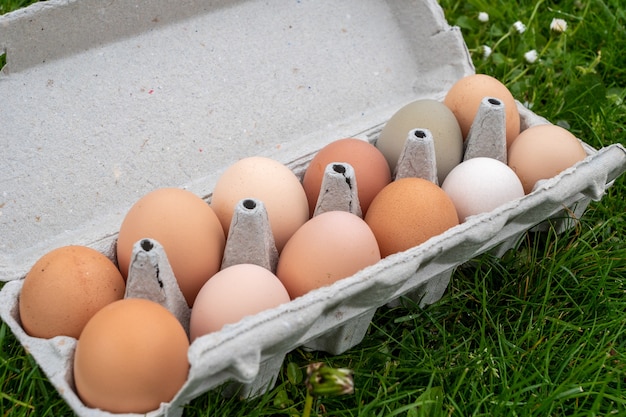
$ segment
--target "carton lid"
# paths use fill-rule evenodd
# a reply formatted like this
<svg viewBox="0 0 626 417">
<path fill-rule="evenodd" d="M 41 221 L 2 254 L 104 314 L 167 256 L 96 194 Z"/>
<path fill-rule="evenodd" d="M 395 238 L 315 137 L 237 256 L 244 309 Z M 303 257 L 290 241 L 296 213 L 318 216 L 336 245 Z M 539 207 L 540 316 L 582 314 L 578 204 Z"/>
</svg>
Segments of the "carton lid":
<svg viewBox="0 0 626 417">
<path fill-rule="evenodd" d="M 185 187 L 207 199 L 220 173 L 237 159 L 253 155 L 266 155 L 296 168 L 317 149 L 341 137 L 358 136 L 387 120 L 401 106 L 420 97 L 440 98 L 457 79 L 474 71 L 468 52 L 458 28 L 448 26 L 437 3 L 429 1 L 301 1 L 171 2 L 164 0 L 126 0 L 102 3 L 97 0 L 65 1 L 50 0 L 0 17 L 0 51 L 5 51 L 7 64 L 0 75 L 0 146 L 0 281 L 21 278 L 36 259 L 52 248 L 68 244 L 86 244 L 111 254 L 116 234 L 127 209 L 144 194 L 163 185 Z"/>
</svg>

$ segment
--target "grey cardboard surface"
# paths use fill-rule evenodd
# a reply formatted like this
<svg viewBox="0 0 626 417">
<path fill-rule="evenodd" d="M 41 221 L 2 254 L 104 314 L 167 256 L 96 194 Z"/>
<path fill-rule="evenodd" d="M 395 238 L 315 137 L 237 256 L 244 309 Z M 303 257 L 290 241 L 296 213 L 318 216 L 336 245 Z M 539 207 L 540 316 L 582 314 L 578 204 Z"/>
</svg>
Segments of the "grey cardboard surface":
<svg viewBox="0 0 626 417">
<path fill-rule="evenodd" d="M 0 48 L 6 51 L 8 66 L 0 77 L 0 141 L 3 151 L 0 157 L 0 280 L 9 281 L 0 292 L 0 315 L 78 416 L 105 416 L 111 414 L 83 406 L 73 390 L 71 362 L 76 341 L 71 338 L 36 339 L 25 334 L 20 325 L 17 305 L 23 277 L 33 263 L 48 250 L 68 243 L 92 246 L 112 257 L 117 231 L 128 208 L 144 194 L 160 186 L 183 186 L 208 200 L 219 174 L 237 159 L 254 154 L 276 158 L 301 175 L 314 152 L 335 139 L 352 136 L 374 141 L 383 123 L 401 106 L 420 97 L 441 99 L 455 80 L 474 71 L 459 29 L 448 26 L 435 0 L 413 1 L 245 1 L 229 2 L 117 1 L 50 1 L 0 18 Z M 626 150 L 618 144 L 597 151 L 587 147 L 589 157 L 556 177 L 538 184 L 535 192 L 489 213 L 478 215 L 415 248 L 388 257 L 346 279 L 197 339 L 189 348 L 190 378 L 173 400 L 148 416 L 180 416 L 184 403 L 230 380 L 244 395 L 256 395 L 274 381 L 285 354 L 299 345 L 340 354 L 361 341 L 376 309 L 407 294 L 427 305 L 443 295 L 453 268 L 480 253 L 512 247 L 521 233 L 566 209 L 580 215 L 590 200 L 601 200 L 607 186 L 626 169 Z M 519 105 L 523 128 L 546 121 Z"/>
<path fill-rule="evenodd" d="M 442 90 L 473 69 L 459 31 L 446 25 L 441 11 L 433 2 L 383 1 L 310 2 L 242 1 L 224 4 L 210 2 L 132 2 L 54 1 L 1 17 L 0 36 L 8 66 L 0 77 L 0 95 L 2 99 L 1 163 L 0 280 L 24 275 L 29 265 L 50 247 L 75 242 L 108 249 L 127 210 L 139 197 L 159 186 L 183 186 L 207 198 L 220 172 L 239 158 L 254 155 L 268 156 L 288 164 L 340 137 L 354 136 L 384 121 L 401 105 L 419 96 L 441 96 Z M 156 20 L 158 24 L 131 36 L 127 34 Z"/>
</svg>

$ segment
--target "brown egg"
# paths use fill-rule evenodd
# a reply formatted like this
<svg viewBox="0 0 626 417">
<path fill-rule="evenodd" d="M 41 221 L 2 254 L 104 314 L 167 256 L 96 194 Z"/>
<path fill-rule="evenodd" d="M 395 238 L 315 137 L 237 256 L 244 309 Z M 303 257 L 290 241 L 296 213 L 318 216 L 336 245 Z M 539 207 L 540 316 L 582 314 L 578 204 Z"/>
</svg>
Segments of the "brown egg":
<svg viewBox="0 0 626 417">
<path fill-rule="evenodd" d="M 89 319 L 99 310 L 110 303 L 124 297 L 125 283 L 117 267 L 106 256 L 91 248 L 82 246 L 67 246 L 52 250 L 38 260 L 25 277 L 19 300 L 19 310 L 21 323 L 27 334 L 34 337 L 49 338 L 62 335 L 78 338 Z"/>
<path fill-rule="evenodd" d="M 565 169 L 584 159 L 587 155 L 580 141 L 566 129 L 556 125 L 545 124 L 531 127 L 525 130 L 515 139 L 508 152 L 508 164 L 521 180 L 525 194 L 530 193 L 537 181 L 554 177 Z"/>
<path fill-rule="evenodd" d="M 235 207 L 241 200 L 251 198 L 261 200 L 266 209 L 277 250 L 280 252 L 286 242 L 297 229 L 309 219 L 308 203 L 306 195 L 301 183 L 294 173 L 284 165 L 270 158 L 262 157 L 249 157 L 240 160 L 229 167 L 220 177 L 215 187 L 211 201 L 211 205 L 220 220 L 226 237 L 228 234 Z"/>
<path fill-rule="evenodd" d="M 314 289 L 332 284 L 338 280 L 352 275 L 364 268 L 374 264 L 380 260 L 380 252 L 374 235 L 365 222 L 359 217 L 348 212 L 340 211 L 329 211 L 315 216 L 303 225 L 291 238 L 285 246 L 279 260 L 276 274 L 284 285 L 292 299 L 302 295 Z"/>
<path fill-rule="evenodd" d="M 202 335 L 218 331 L 225 325 L 237 322 L 246 316 L 252 315 L 290 301 L 289 294 L 279 279 L 269 270 L 255 264 L 237 264 L 224 269 L 213 276 L 202 288 L 197 297 L 191 312 L 190 325 L 190 335 L 191 341 Z"/>
<path fill-rule="evenodd" d="M 337 162 L 350 164 L 354 170 L 357 184 L 358 196 L 362 213 L 365 214 L 375 195 L 391 181 L 391 172 L 384 155 L 373 145 L 366 141 L 354 138 L 345 138 L 334 141 L 322 148 L 311 161 L 303 177 L 303 185 L 309 205 L 309 215 L 313 216 L 324 174 L 324 170 L 329 163 Z"/>
<path fill-rule="evenodd" d="M 163 246 L 177 281 L 189 306 L 193 305 L 196 295 L 204 283 L 219 270 L 225 246 L 225 237 L 219 220 L 209 205 L 199 197 L 189 191 L 175 188 L 162 188 L 148 193 L 134 204 L 125 217 L 120 228 L 117 244 L 117 256 L 120 270 L 125 278 L 127 276 L 134 243 L 145 238 L 151 238 L 157 241 Z"/>
<path fill-rule="evenodd" d="M 146 413 L 159 407 L 161 403 L 171 401 L 187 379 L 189 364 L 187 357 L 189 343 L 185 331 L 180 323 L 167 309 L 156 303 L 145 299 L 131 299 L 118 300 L 100 310 L 86 325 L 76 347 L 74 359 L 74 378 L 77 392 L 82 401 L 89 407 L 96 408 L 115 413 Z"/>
<path fill-rule="evenodd" d="M 506 136 L 507 146 L 510 146 L 513 141 L 518 135 L 520 131 L 520 116 L 514 99 L 511 93 L 505 85 L 495 78 L 484 74 L 473 74 L 459 79 L 449 90 L 444 100 L 444 104 L 450 108 L 456 117 L 462 130 L 463 138 L 467 138 L 471 126 L 478 111 L 481 100 L 485 97 L 491 97 L 496 98 L 502 101 L 505 107 L 506 119 Z"/>
<path fill-rule="evenodd" d="M 365 219 L 376 237 L 382 257 L 406 250 L 422 243 L 430 238 L 443 232 L 459 223 L 456 209 L 452 201 L 444 191 L 432 182 L 419 178 L 402 178 L 391 183 L 382 190 L 373 201 Z"/>
</svg>

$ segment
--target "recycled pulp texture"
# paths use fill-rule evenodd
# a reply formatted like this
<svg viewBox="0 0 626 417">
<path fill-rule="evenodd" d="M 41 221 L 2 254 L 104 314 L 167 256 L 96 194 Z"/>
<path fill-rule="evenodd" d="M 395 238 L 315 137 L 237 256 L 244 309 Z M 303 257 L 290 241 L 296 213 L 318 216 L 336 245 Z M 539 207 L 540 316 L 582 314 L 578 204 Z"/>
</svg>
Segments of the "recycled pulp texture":
<svg viewBox="0 0 626 417">
<path fill-rule="evenodd" d="M 330 286 L 315 291 L 282 306 L 245 319 L 218 332 L 197 339 L 190 348 L 191 371 L 187 382 L 175 399 L 150 415 L 180 415 L 179 407 L 198 395 L 229 380 L 234 380 L 243 384 L 243 393 L 256 394 L 273 381 L 287 352 L 300 345 L 339 353 L 360 342 L 377 307 L 411 291 L 423 304 L 435 302 L 444 292 L 452 269 L 462 262 L 499 244 L 506 245 L 531 226 L 557 213 L 565 206 L 575 208 L 589 199 L 600 199 L 606 187 L 626 166 L 626 150 L 618 146 L 602 149 L 574 167 L 543 183 L 539 191 L 489 213 L 477 216 L 409 251 L 388 257 L 377 264 Z M 18 339 L 34 356 L 52 382 L 79 415 L 88 416 L 107 415 L 102 412 L 85 408 L 72 391 L 71 362 L 75 339 L 59 337 L 48 340 L 29 337 L 21 329 L 17 312 L 17 299 L 23 280 L 16 280 L 6 284 L 0 294 L 0 313 Z"/>
<path fill-rule="evenodd" d="M 220 173 L 235 160 L 248 155 L 273 156 L 301 174 L 315 151 L 334 139 L 352 136 L 374 141 L 381 125 L 401 106 L 420 97 L 441 98 L 456 79 L 474 71 L 459 31 L 448 26 L 436 1 L 373 1 L 320 2 L 246 1 L 209 3 L 127 0 L 116 2 L 53 0 L 0 18 L 0 49 L 6 50 L 8 66 L 0 78 L 3 118 L 0 183 L 6 184 L 2 197 L 0 279 L 8 282 L 0 293 L 0 315 L 79 416 L 105 416 L 110 414 L 86 408 L 73 391 L 71 360 L 76 340 L 62 336 L 48 340 L 27 337 L 19 324 L 17 301 L 26 271 L 42 253 L 63 244 L 87 244 L 112 257 L 116 234 L 126 210 L 141 196 L 158 186 L 184 186 L 207 199 Z M 441 298 L 454 267 L 482 252 L 510 247 L 524 231 L 567 208 L 580 216 L 590 199 L 601 199 L 606 186 L 626 168 L 626 151 L 619 144 L 589 153 L 588 159 L 539 186 L 536 193 L 474 218 L 410 250 L 391 256 L 351 277 L 196 340 L 189 349 L 190 377 L 174 400 L 148 415 L 180 416 L 184 403 L 229 380 L 249 395 L 257 394 L 274 381 L 286 353 L 301 345 L 338 354 L 361 341 L 376 309 L 407 294 L 427 305 Z M 524 126 L 545 122 L 522 107 Z"/>
<path fill-rule="evenodd" d="M 458 78 L 474 71 L 459 30 L 448 26 L 436 2 L 391 1 L 299 2 L 270 1 L 192 2 L 125 0 L 115 2 L 52 0 L 3 16 L 0 22 L 0 51 L 6 50 L 7 65 L 0 77 L 3 116 L 0 137 L 3 151 L 0 156 L 1 208 L 0 280 L 18 279 L 48 248 L 69 244 L 89 244 L 109 253 L 124 214 L 137 199 L 160 186 L 184 186 L 199 195 L 208 198 L 221 171 L 245 156 L 268 156 L 287 164 L 298 161 L 337 138 L 360 135 L 383 122 L 400 106 L 418 96 L 440 96 Z"/>
</svg>

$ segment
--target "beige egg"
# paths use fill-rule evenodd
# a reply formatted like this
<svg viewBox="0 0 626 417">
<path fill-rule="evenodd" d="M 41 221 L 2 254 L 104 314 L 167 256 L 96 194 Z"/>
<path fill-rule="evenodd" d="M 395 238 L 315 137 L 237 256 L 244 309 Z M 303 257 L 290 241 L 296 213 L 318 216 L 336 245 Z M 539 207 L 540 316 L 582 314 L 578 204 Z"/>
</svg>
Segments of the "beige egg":
<svg viewBox="0 0 626 417">
<path fill-rule="evenodd" d="M 117 244 L 117 256 L 120 270 L 125 278 L 128 274 L 133 246 L 136 242 L 145 238 L 154 239 L 163 246 L 179 286 L 189 306 L 193 305 L 197 293 L 207 280 L 220 269 L 225 243 L 225 238 L 220 222 L 208 203 L 190 191 L 174 188 L 161 188 L 148 193 L 134 204 L 126 215 L 120 228 Z"/>
<path fill-rule="evenodd" d="M 185 331 L 177 319 L 164 307 L 150 300 L 129 298 L 117 301 L 108 305 L 95 314 L 85 327 L 78 341 L 75 352 L 73 373 L 77 392 L 81 400 L 89 407 L 96 408 L 115 413 L 138 413 L 143 414 L 158 408 L 162 402 L 170 402 L 186 381 L 189 370 L 189 363 L 187 357 L 189 342 Z"/>
<path fill-rule="evenodd" d="M 192 309 L 190 321 L 190 337 L 192 341 L 200 336 L 220 330 L 224 325 L 235 323 L 243 318 L 269 309 L 290 301 L 289 294 L 279 279 L 270 271 L 260 266 L 252 264 L 237 264 L 224 269 L 217 273 L 203 286 L 198 295 Z"/>
<path fill-rule="evenodd" d="M 307 197 L 302 185 L 294 173 L 284 165 L 277 161 L 264 157 L 248 157 L 238 161 L 226 169 L 216 183 L 211 200 L 211 206 L 220 220 L 225 236 L 228 235 L 235 207 L 242 199 L 253 198 L 262 201 L 267 212 L 276 247 L 280 252 L 287 241 L 296 230 L 309 219 L 309 209 Z"/>
<path fill-rule="evenodd" d="M 24 280 L 19 299 L 19 310 L 21 323 L 27 334 L 34 337 L 49 338 L 61 335 L 78 338 L 89 319 L 102 308 L 112 302 L 123 298 L 125 290 L 125 282 L 118 269 L 109 258 L 92 248 L 72 245 L 55 249 L 42 256 L 31 268 Z"/>
<path fill-rule="evenodd" d="M 292 299 L 305 294 L 314 289 L 333 284 L 338 280 L 348 277 L 366 267 L 374 264 L 380 260 L 380 252 L 374 235 L 366 223 L 359 217 L 348 212 L 340 211 L 329 211 L 315 216 L 306 223 L 289 239 L 279 259 L 276 274 L 284 285 Z"/>
<path fill-rule="evenodd" d="M 567 168 L 584 159 L 587 155 L 581 143 L 571 132 L 557 125 L 545 124 L 531 127 L 525 130 L 515 139 L 508 152 L 508 165 L 517 175 L 521 181 L 526 194 L 531 192 L 537 181 L 552 178 Z"/>
</svg>

